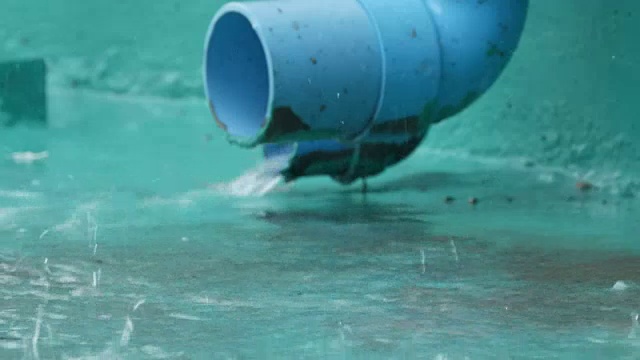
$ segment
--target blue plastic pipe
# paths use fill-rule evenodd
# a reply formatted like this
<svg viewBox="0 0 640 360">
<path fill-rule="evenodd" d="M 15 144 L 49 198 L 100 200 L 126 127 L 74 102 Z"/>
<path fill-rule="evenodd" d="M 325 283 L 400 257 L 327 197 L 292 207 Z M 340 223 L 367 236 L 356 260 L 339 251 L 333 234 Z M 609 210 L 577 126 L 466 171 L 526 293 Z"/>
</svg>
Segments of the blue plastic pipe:
<svg viewBox="0 0 640 360">
<path fill-rule="evenodd" d="M 286 156 L 289 162 L 281 172 L 288 181 L 304 176 L 327 175 L 342 183 L 375 175 L 409 156 L 427 135 L 430 126 L 463 110 L 487 90 L 499 76 L 517 47 L 526 19 L 528 0 L 274 0 L 225 4 L 214 16 L 205 40 L 204 71 L 205 91 L 216 123 L 226 131 L 231 142 L 246 147 L 264 145 L 265 157 Z"/>
</svg>

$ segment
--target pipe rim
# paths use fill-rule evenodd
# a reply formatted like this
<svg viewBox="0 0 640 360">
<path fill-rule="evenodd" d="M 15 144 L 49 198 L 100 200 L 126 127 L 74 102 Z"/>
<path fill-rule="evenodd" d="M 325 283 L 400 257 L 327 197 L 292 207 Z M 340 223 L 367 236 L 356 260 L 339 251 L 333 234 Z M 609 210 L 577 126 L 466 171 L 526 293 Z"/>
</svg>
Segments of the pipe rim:
<svg viewBox="0 0 640 360">
<path fill-rule="evenodd" d="M 274 98 L 274 85 L 273 62 L 269 49 L 268 42 L 264 39 L 259 23 L 244 4 L 238 3 L 228 3 L 222 6 L 214 16 L 210 23 L 205 37 L 204 48 L 204 53 L 202 61 L 203 67 L 202 72 L 205 95 L 211 107 L 213 117 L 221 128 L 227 133 L 227 137 L 230 142 L 246 147 L 252 147 L 256 146 L 265 131 L 268 120 L 272 111 Z M 231 133 L 228 119 L 221 119 L 218 115 L 216 108 L 217 101 L 214 94 L 211 93 L 210 88 L 214 82 L 212 78 L 213 74 L 210 73 L 209 64 L 212 49 L 217 47 L 214 44 L 215 38 L 214 38 L 216 27 L 228 16 L 239 16 L 250 26 L 251 32 L 257 39 L 262 51 L 264 58 L 267 81 L 267 95 L 263 102 L 265 111 L 259 119 L 251 119 L 247 121 L 254 123 L 248 127 L 254 126 L 254 130 L 250 136 Z M 231 120 L 237 123 L 237 120 Z"/>
</svg>

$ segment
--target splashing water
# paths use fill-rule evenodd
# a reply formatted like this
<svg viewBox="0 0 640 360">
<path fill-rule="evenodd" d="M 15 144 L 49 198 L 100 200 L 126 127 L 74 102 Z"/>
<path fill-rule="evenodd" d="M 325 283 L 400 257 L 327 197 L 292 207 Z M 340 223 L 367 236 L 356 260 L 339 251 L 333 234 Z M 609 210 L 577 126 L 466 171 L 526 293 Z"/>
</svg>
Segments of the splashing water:
<svg viewBox="0 0 640 360">
<path fill-rule="evenodd" d="M 633 312 L 631 315 L 632 324 L 630 332 L 628 336 L 629 339 L 637 339 L 638 331 L 640 328 L 639 318 L 640 316 L 637 312 Z"/>
<path fill-rule="evenodd" d="M 29 151 L 25 152 L 15 152 L 11 154 L 11 159 L 17 164 L 24 164 L 28 165 L 33 163 L 47 159 L 49 157 L 49 153 L 47 151 L 39 152 L 32 152 Z"/>
<path fill-rule="evenodd" d="M 263 162 L 243 174 L 230 182 L 214 184 L 210 187 L 222 194 L 241 197 L 263 196 L 275 190 L 279 184 L 284 180 L 281 172 L 287 165 L 289 161 L 289 156 L 275 156 L 268 158 Z"/>
</svg>

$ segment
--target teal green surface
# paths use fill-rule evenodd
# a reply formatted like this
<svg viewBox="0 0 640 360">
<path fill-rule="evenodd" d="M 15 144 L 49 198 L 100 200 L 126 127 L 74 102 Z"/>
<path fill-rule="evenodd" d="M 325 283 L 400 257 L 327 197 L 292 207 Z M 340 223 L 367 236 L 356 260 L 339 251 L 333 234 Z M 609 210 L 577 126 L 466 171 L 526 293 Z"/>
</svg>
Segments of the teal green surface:
<svg viewBox="0 0 640 360">
<path fill-rule="evenodd" d="M 199 66 L 203 33 L 219 2 L 116 2 L 109 4 L 9 0 L 3 7 L 0 41 L 3 60 L 44 55 L 51 63 L 49 129 L 22 126 L 0 129 L 0 359 L 46 359 L 413 358 L 436 359 L 554 358 L 570 359 L 637 358 L 640 344 L 632 315 L 640 309 L 640 225 L 636 192 L 638 174 L 638 133 L 633 88 L 638 79 L 638 4 L 634 1 L 534 1 L 521 50 L 497 86 L 466 112 L 439 125 L 412 158 L 370 182 L 370 193 L 363 197 L 358 186 L 340 187 L 325 179 L 306 180 L 263 197 L 235 197 L 231 188 L 210 184 L 238 185 L 237 177 L 260 162 L 259 152 L 230 147 L 212 123 L 200 91 Z M 585 179 L 597 186 L 590 191 L 578 191 L 576 181 Z M 40 153 L 42 160 L 20 161 L 22 152 Z M 480 200 L 475 207 L 467 202 L 472 196 Z"/>
<path fill-rule="evenodd" d="M 312 180 L 264 197 L 236 197 L 207 185 L 227 181 L 256 163 L 259 155 L 229 148 L 223 139 L 205 140 L 212 127 L 200 101 L 125 97 L 66 90 L 52 92 L 52 129 L 13 128 L 0 134 L 3 161 L 0 167 L 0 358 L 82 359 L 155 358 L 213 359 L 242 358 L 397 358 L 457 359 L 474 358 L 636 358 L 638 346 L 632 319 L 640 292 L 640 255 L 637 202 L 602 190 L 583 193 L 575 189 L 575 179 L 555 170 L 500 159 L 474 158 L 424 147 L 401 167 L 370 183 L 371 192 L 364 197 L 357 186 L 341 189 L 328 180 Z M 31 163 L 16 163 L 11 154 L 26 151 L 48 151 L 48 157 Z M 466 202 L 471 196 L 480 199 L 475 207 Z M 445 204 L 447 195 L 457 200 Z"/>
</svg>

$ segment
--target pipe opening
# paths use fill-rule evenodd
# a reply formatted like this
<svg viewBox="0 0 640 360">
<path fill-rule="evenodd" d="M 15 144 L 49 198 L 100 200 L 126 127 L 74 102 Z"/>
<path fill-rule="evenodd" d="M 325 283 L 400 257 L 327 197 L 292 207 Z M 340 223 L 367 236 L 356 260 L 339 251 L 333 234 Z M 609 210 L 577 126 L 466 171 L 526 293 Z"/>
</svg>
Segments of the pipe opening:
<svg viewBox="0 0 640 360">
<path fill-rule="evenodd" d="M 205 63 L 205 77 L 207 94 L 220 125 L 233 137 L 252 138 L 258 134 L 266 119 L 270 92 L 269 75 L 269 67 L 263 46 L 250 21 L 240 13 L 230 12 L 221 16 L 216 22 L 207 43 L 207 47 Z"/>
</svg>

